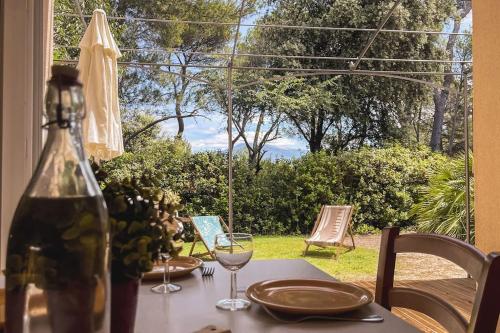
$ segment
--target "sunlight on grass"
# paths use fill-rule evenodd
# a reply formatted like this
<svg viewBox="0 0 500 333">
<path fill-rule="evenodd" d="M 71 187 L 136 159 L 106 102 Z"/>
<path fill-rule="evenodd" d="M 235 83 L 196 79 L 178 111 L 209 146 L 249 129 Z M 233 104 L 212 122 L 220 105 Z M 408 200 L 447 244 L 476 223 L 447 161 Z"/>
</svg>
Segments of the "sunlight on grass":
<svg viewBox="0 0 500 333">
<path fill-rule="evenodd" d="M 377 251 L 368 249 L 360 248 L 350 251 L 346 249 L 338 249 L 338 258 L 334 260 L 335 248 L 322 249 L 317 247 L 311 246 L 306 257 L 301 256 L 305 246 L 304 237 L 298 236 L 257 236 L 254 238 L 255 246 L 253 259 L 304 259 L 325 272 L 341 280 L 347 281 L 366 280 L 375 280 L 376 276 Z M 196 245 L 194 254 L 206 251 L 201 242 Z M 192 243 L 185 243 L 181 255 L 187 255 Z M 202 259 L 210 259 L 205 257 Z"/>
</svg>

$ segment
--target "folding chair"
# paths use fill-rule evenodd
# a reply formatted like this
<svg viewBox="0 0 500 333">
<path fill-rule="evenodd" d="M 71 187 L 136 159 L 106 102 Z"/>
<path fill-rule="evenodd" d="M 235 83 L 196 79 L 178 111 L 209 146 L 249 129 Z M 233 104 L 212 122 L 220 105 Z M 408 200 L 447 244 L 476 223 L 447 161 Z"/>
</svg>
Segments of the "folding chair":
<svg viewBox="0 0 500 333">
<path fill-rule="evenodd" d="M 190 257 L 194 250 L 194 248 L 197 242 L 202 241 L 207 251 L 207 252 L 200 254 L 196 254 L 200 256 L 208 254 L 214 259 L 215 259 L 213 252 L 215 247 L 215 241 L 216 235 L 224 233 L 223 226 L 227 230 L 229 229 L 220 216 L 195 216 L 190 218 L 195 230 L 195 235 L 189 254 Z M 229 246 L 229 239 L 228 244 Z"/>
<path fill-rule="evenodd" d="M 349 233 L 352 243 L 352 249 L 355 249 L 355 245 L 353 236 L 351 223 L 353 211 L 353 206 L 334 206 L 324 205 L 321 209 L 310 237 L 305 240 L 306 246 L 304 253 L 306 256 L 309 246 L 313 245 L 321 247 L 334 246 L 342 246 L 347 233 Z"/>
</svg>

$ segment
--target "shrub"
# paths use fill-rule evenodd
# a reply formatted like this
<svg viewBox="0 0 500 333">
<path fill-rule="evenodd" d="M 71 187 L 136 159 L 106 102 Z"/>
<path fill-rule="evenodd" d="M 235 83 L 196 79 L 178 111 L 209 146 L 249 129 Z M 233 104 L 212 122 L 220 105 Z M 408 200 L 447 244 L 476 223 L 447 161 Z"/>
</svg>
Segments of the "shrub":
<svg viewBox="0 0 500 333">
<path fill-rule="evenodd" d="M 345 152 L 336 156 L 323 152 L 306 154 L 300 158 L 290 160 L 262 161 L 261 170 L 257 173 L 251 168 L 245 155 L 234 156 L 234 226 L 236 231 L 258 234 L 304 234 L 310 232 L 321 206 L 325 204 L 351 204 L 355 206 L 354 222 L 355 229 L 363 231 L 382 228 L 388 225 L 410 226 L 416 219 L 409 214 L 410 209 L 420 196 L 419 188 L 427 184 L 429 175 L 427 171 L 432 165 L 442 165 L 447 159 L 422 147 L 411 149 L 396 145 L 383 148 L 366 148 Z M 115 177 L 130 177 L 147 171 L 157 179 L 161 187 L 179 193 L 186 207 L 182 213 L 186 215 L 219 215 L 227 218 L 227 154 L 223 152 L 204 152 L 192 153 L 186 143 L 178 140 L 162 140 L 133 153 L 128 153 L 105 164 L 105 169 Z"/>
<path fill-rule="evenodd" d="M 447 235 L 464 240 L 466 239 L 466 210 L 465 205 L 466 201 L 465 188 L 465 159 L 463 155 L 450 160 L 445 164 L 432 167 L 429 171 L 429 184 L 421 188 L 421 201 L 414 205 L 411 210 L 411 214 L 415 217 L 419 231 L 438 233 Z M 473 213 L 474 209 L 473 202 L 473 186 L 471 186 L 471 241 L 474 242 L 474 226 Z M 470 154 L 469 162 L 472 170 L 472 154 Z M 474 179 L 471 176 L 471 185 Z"/>
<path fill-rule="evenodd" d="M 384 148 L 365 148 L 355 151 L 350 151 L 340 154 L 336 159 L 339 169 L 341 180 L 338 185 L 337 191 L 342 198 L 338 201 L 353 204 L 355 208 L 353 219 L 355 227 L 364 224 L 380 229 L 389 226 L 396 225 L 405 227 L 414 224 L 414 219 L 410 216 L 409 211 L 413 204 L 418 201 L 419 193 L 418 189 L 428 181 L 428 175 L 427 170 L 433 165 L 440 165 L 446 160 L 443 156 L 431 152 L 427 147 L 416 147 L 412 149 L 406 148 L 399 145 Z"/>
</svg>

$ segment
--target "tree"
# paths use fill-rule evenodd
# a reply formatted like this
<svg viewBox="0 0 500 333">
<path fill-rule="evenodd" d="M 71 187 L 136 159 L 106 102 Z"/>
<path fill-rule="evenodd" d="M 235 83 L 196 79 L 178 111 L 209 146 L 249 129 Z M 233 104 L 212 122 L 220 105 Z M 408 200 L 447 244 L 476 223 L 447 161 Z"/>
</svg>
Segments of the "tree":
<svg viewBox="0 0 500 333">
<path fill-rule="evenodd" d="M 123 125 L 122 131 L 124 138 L 130 138 L 132 134 L 136 133 L 140 129 L 144 128 L 146 125 L 151 123 L 154 119 L 154 117 L 146 113 L 140 113 L 132 111 L 130 112 L 122 113 Z M 141 136 L 137 137 L 136 140 L 129 140 L 125 139 L 124 147 L 126 151 L 134 152 L 143 148 L 150 144 L 152 142 L 157 140 L 161 138 L 161 129 L 159 125 L 151 126 L 148 130 L 143 131 Z"/>
<path fill-rule="evenodd" d="M 157 22 L 144 22 L 142 23 L 149 32 L 141 37 L 141 44 L 153 48 L 160 48 L 165 51 L 158 54 L 158 60 L 166 65 L 161 67 L 163 72 L 160 76 L 160 83 L 163 87 L 162 97 L 167 101 L 172 101 L 174 105 L 174 113 L 178 122 L 178 128 L 177 137 L 182 137 L 185 129 L 183 116 L 185 113 L 196 114 L 196 105 L 192 103 L 193 97 L 201 86 L 197 80 L 203 76 L 203 70 L 192 68 L 196 65 L 204 66 L 225 64 L 224 59 L 204 55 L 208 53 L 218 51 L 224 48 L 232 36 L 233 28 L 229 25 L 212 25 L 179 23 L 161 24 Z M 128 15 L 146 17 L 159 17 L 163 19 L 183 21 L 203 21 L 234 22 L 239 14 L 238 5 L 234 2 L 229 2 L 222 0 L 205 1 L 201 0 L 190 1 L 186 0 L 178 1 L 169 0 L 163 1 L 147 2 L 136 0 L 120 1 L 120 6 Z M 169 109 L 161 108 L 156 110 L 157 120 L 170 119 L 171 113 Z"/>
<path fill-rule="evenodd" d="M 343 95 L 337 95 L 336 78 L 322 81 L 317 84 L 310 84 L 311 80 L 298 79 L 282 81 L 274 86 L 270 93 L 275 99 L 279 110 L 281 110 L 292 123 L 295 129 L 307 142 L 311 152 L 317 152 L 321 150 L 323 140 L 331 128 L 336 124 L 341 124 L 340 113 L 328 112 L 333 108 L 337 107 L 342 100 Z"/>
<path fill-rule="evenodd" d="M 293 108 L 281 110 L 286 116 L 292 130 L 308 140 L 311 152 L 323 149 L 326 140 L 334 151 L 348 147 L 359 146 L 364 144 L 379 145 L 403 136 L 401 129 L 408 127 L 406 113 L 417 114 L 430 93 L 429 88 L 399 80 L 364 76 L 339 76 L 323 75 L 278 83 L 283 87 L 289 85 L 284 91 L 297 102 Z M 260 19 L 260 24 L 284 24 L 333 27 L 375 27 L 392 5 L 384 1 L 344 0 L 278 0 L 273 2 L 272 10 Z M 366 33 L 355 31 L 328 31 L 313 29 L 256 29 L 250 36 L 250 48 L 260 53 L 294 55 L 357 57 L 369 37 Z M 366 57 L 428 59 L 441 57 L 443 53 L 436 35 L 381 33 L 367 52 Z M 441 30 L 453 9 L 453 2 L 449 0 L 431 0 L 426 2 L 410 1 L 401 3 L 386 24 L 386 29 Z M 348 69 L 348 63 L 340 61 L 274 57 L 266 60 L 265 67 L 286 67 L 306 69 Z M 424 63 L 363 61 L 359 69 L 374 70 L 427 71 L 438 70 L 437 64 Z M 305 105 L 301 110 L 296 108 L 304 97 L 315 103 Z M 291 71 L 282 73 L 282 78 L 292 77 L 295 73 Z"/>
<path fill-rule="evenodd" d="M 250 87 L 238 88 L 239 85 L 247 83 L 252 80 L 257 78 L 256 73 L 246 72 L 242 74 L 236 71 L 233 75 L 233 85 L 234 87 L 232 104 L 233 108 L 232 112 L 233 125 L 237 133 L 232 140 L 233 147 L 240 140 L 242 140 L 248 152 L 248 161 L 257 173 L 261 168 L 261 162 L 266 152 L 265 147 L 267 144 L 279 138 L 283 117 L 276 109 L 274 99 L 264 87 L 260 85 Z M 227 91 L 226 86 L 221 84 L 206 85 L 205 88 L 199 91 L 197 98 L 197 104 L 205 110 L 209 112 L 216 112 L 226 116 L 228 115 Z M 215 83 L 227 82 L 227 76 L 219 72 L 212 72 L 207 75 L 207 79 Z"/>
<path fill-rule="evenodd" d="M 119 81 L 118 88 L 122 116 L 122 120 L 129 120 L 134 113 L 142 114 L 146 110 L 151 113 L 165 101 L 161 94 L 162 87 L 158 83 L 158 73 L 149 69 L 136 67 L 126 67 L 118 66 L 118 77 Z M 85 31 L 83 24 L 79 18 L 56 15 L 54 25 L 54 39 L 55 43 L 54 60 L 78 60 L 79 54 L 78 45 Z M 129 24 L 119 20 L 108 19 L 108 21 L 112 34 L 120 48 L 137 48 L 139 44 L 148 30 L 142 24 Z M 93 9 L 102 7 L 110 16 L 123 16 L 125 13 L 122 7 L 126 8 L 126 0 L 115 1 L 107 0 L 88 0 L 80 3 L 83 14 L 92 14 Z M 151 62 L 156 62 L 158 57 L 154 54 L 123 51 L 120 61 Z M 54 4 L 56 13 L 68 13 L 75 12 L 75 3 L 71 0 L 56 0 Z"/>
<path fill-rule="evenodd" d="M 469 106 L 472 106 L 472 78 L 466 73 L 470 68 L 464 65 L 459 69 L 465 72 L 453 85 L 457 93 L 450 95 L 448 104 L 449 114 L 448 120 L 445 117 L 444 129 L 446 130 L 443 134 L 443 142 L 446 138 L 448 147 L 447 150 L 448 155 L 452 155 L 465 149 L 464 136 L 459 134 L 464 133 L 464 100 L 463 95 L 464 83 L 466 83 L 468 95 L 467 97 Z M 468 61 L 472 60 L 472 40 L 471 36 L 464 36 L 458 39 L 455 49 L 455 59 L 463 61 Z"/>
<path fill-rule="evenodd" d="M 434 94 L 434 102 L 435 108 L 432 132 L 430 143 L 430 146 L 433 151 L 438 151 L 442 150 L 442 135 L 445 113 L 450 93 L 448 89 L 451 87 L 455 80 L 454 75 L 450 74 L 444 76 L 442 84 L 445 89 L 435 89 Z M 453 16 L 453 28 L 452 32 L 456 33 L 460 31 L 462 20 L 468 15 L 471 10 L 471 2 L 466 0 L 457 1 L 457 9 Z M 454 60 L 456 55 L 455 48 L 458 36 L 456 35 L 449 35 L 445 48 L 448 60 Z M 452 65 L 447 65 L 445 71 L 449 74 L 452 70 Z"/>
</svg>

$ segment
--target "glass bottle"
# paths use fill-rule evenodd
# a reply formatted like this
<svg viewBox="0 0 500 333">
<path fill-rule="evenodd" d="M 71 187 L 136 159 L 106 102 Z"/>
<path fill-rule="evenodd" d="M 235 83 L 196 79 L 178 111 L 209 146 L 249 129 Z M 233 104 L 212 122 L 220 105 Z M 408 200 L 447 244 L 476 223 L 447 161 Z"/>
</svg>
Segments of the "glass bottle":
<svg viewBox="0 0 500 333">
<path fill-rule="evenodd" d="M 44 127 L 48 129 L 47 140 L 34 174 L 17 207 L 9 233 L 6 263 L 6 333 L 35 333 L 39 332 L 72 333 L 109 332 L 110 297 L 108 248 L 109 244 L 108 215 L 103 197 L 84 152 L 81 136 L 81 122 L 84 116 L 84 100 L 81 84 L 77 81 L 78 71 L 70 67 L 53 66 L 46 97 L 46 109 L 49 122 Z"/>
</svg>

